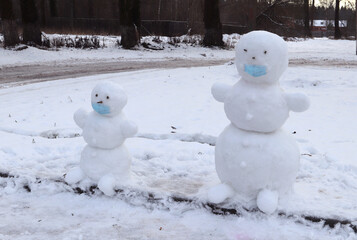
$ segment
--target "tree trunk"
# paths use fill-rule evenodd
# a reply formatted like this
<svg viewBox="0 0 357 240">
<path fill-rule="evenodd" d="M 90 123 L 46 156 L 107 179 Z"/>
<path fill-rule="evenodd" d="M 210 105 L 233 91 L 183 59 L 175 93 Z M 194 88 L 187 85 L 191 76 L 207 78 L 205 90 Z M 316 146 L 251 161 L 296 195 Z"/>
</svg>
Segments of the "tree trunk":
<svg viewBox="0 0 357 240">
<path fill-rule="evenodd" d="M 55 0 L 49 0 L 50 16 L 53 17 L 57 17 L 57 8 Z"/>
<path fill-rule="evenodd" d="M 123 48 L 130 49 L 134 47 L 139 44 L 140 38 L 139 32 L 141 27 L 140 10 L 140 0 L 119 0 L 119 8 L 120 24 L 121 40 L 121 44 Z"/>
<path fill-rule="evenodd" d="M 70 23 L 71 31 L 74 32 L 75 30 L 74 31 L 75 25 L 74 27 L 75 11 L 75 1 L 73 0 L 69 0 L 71 1 L 66 1 L 69 3 L 70 17 Z"/>
<path fill-rule="evenodd" d="M 314 20 L 315 6 L 315 0 L 312 0 L 311 11 L 311 15 L 310 13 L 311 17 L 311 25 L 310 23 L 312 29 L 314 25 Z"/>
<path fill-rule="evenodd" d="M 248 27 L 249 31 L 251 31 L 255 30 L 256 26 L 257 10 L 257 0 L 248 0 L 249 5 L 248 12 Z"/>
<path fill-rule="evenodd" d="M 22 12 L 23 34 L 23 42 L 26 44 L 30 44 L 41 45 L 42 43 L 40 26 L 39 24 L 38 11 L 36 5 L 35 0 L 20 0 L 21 12 Z"/>
<path fill-rule="evenodd" d="M 41 0 L 40 3 L 40 7 L 41 23 L 42 27 L 45 27 L 46 25 L 46 5 L 45 0 Z"/>
<path fill-rule="evenodd" d="M 88 18 L 95 18 L 94 15 L 94 1 L 92 0 L 88 0 Z"/>
<path fill-rule="evenodd" d="M 336 39 L 340 39 L 341 37 L 341 33 L 339 25 L 339 16 L 340 4 L 340 0 L 336 0 L 335 3 L 336 3 L 335 6 L 335 29 L 334 38 Z"/>
<path fill-rule="evenodd" d="M 137 42 L 139 43 L 141 37 L 140 32 L 141 34 L 141 22 L 140 5 L 140 0 L 134 0 L 133 19 L 134 25 L 136 26 L 137 34 Z"/>
<path fill-rule="evenodd" d="M 11 47 L 16 45 L 20 42 L 18 33 L 17 28 L 14 12 L 11 0 L 0 0 L 0 12 L 2 20 L 2 24 L 4 40 L 4 47 Z"/>
<path fill-rule="evenodd" d="M 304 0 L 304 20 L 305 36 L 308 37 L 312 37 L 312 36 L 309 24 L 310 23 L 309 12 L 309 0 Z"/>
<path fill-rule="evenodd" d="M 204 16 L 205 34 L 203 42 L 203 45 L 208 47 L 213 46 L 223 46 L 222 35 L 222 25 L 220 19 L 219 4 L 219 0 L 205 0 L 204 3 Z"/>
<path fill-rule="evenodd" d="M 188 34 L 202 34 L 204 31 L 203 15 L 203 11 L 202 10 L 204 5 L 204 1 L 202 0 L 191 0 L 189 1 L 188 14 L 188 20 L 187 18 L 188 26 Z"/>
</svg>

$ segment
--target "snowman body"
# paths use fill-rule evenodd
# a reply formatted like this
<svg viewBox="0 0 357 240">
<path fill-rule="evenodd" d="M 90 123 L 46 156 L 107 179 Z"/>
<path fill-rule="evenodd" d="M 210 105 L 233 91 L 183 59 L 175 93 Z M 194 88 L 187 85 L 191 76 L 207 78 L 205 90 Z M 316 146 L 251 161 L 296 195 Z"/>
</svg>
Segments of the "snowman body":
<svg viewBox="0 0 357 240">
<path fill-rule="evenodd" d="M 289 116 L 289 109 L 283 93 L 280 87 L 277 84 L 260 86 L 260 85 L 248 83 L 243 81 L 237 82 L 227 94 L 224 107 L 227 117 L 235 126 L 241 129 L 249 131 L 264 132 L 271 132 L 280 128 Z"/>
<path fill-rule="evenodd" d="M 288 94 L 283 92 L 279 85 L 279 78 L 288 66 L 287 46 L 283 39 L 276 35 L 265 31 L 253 31 L 243 36 L 236 45 L 236 66 L 241 78 L 234 86 L 215 84 L 212 88 L 212 93 L 216 100 L 224 103 L 224 109 L 227 117 L 231 122 L 220 135 L 217 140 L 215 150 L 215 161 L 217 174 L 224 186 L 214 188 L 209 193 L 209 197 L 213 202 L 220 203 L 235 193 L 246 199 L 256 199 L 258 208 L 264 212 L 271 213 L 277 209 L 279 195 L 291 191 L 299 168 L 299 149 L 293 138 L 280 129 L 287 119 L 290 111 L 304 111 L 309 107 L 309 102 L 306 96 L 302 94 Z M 225 193 L 225 196 L 216 197 L 217 193 Z"/>
<path fill-rule="evenodd" d="M 117 147 L 123 144 L 126 138 L 122 132 L 122 128 L 121 124 L 127 120 L 122 112 L 117 115 L 112 117 L 104 117 L 96 112 L 94 111 L 87 115 L 87 118 L 85 122 L 85 126 L 83 126 L 83 137 L 85 141 L 89 146 L 97 148 L 108 149 L 112 149 Z"/>
<path fill-rule="evenodd" d="M 135 124 L 127 120 L 122 111 L 127 102 L 127 96 L 121 87 L 111 82 L 104 82 L 98 84 L 92 91 L 91 101 L 94 111 L 87 113 L 84 109 L 79 109 L 74 115 L 74 119 L 76 123 L 83 131 L 83 138 L 87 144 L 83 150 L 81 156 L 79 168 L 74 169 L 67 173 L 66 177 L 66 181 L 71 184 L 76 183 L 87 177 L 98 183 L 99 189 L 107 195 L 112 195 L 115 193 L 114 188 L 128 179 L 130 175 L 131 157 L 127 149 L 124 144 L 125 139 L 133 136 L 137 133 L 137 128 Z"/>
<path fill-rule="evenodd" d="M 112 149 L 107 149 L 95 148 L 88 145 L 82 151 L 80 163 L 80 167 L 86 176 L 95 181 L 99 182 L 101 178 L 109 174 L 110 174 L 115 178 L 116 182 L 124 181 L 129 178 L 130 169 L 131 163 L 131 157 L 126 147 L 122 145 Z"/>
<path fill-rule="evenodd" d="M 259 192 L 264 189 L 270 189 L 282 194 L 290 191 L 291 187 L 295 180 L 299 165 L 299 150 L 294 139 L 283 131 L 279 130 L 269 134 L 264 134 L 242 130 L 231 124 L 226 127 L 217 140 L 215 152 L 216 170 L 221 181 L 231 186 L 235 191 L 248 200 L 256 198 Z"/>
</svg>

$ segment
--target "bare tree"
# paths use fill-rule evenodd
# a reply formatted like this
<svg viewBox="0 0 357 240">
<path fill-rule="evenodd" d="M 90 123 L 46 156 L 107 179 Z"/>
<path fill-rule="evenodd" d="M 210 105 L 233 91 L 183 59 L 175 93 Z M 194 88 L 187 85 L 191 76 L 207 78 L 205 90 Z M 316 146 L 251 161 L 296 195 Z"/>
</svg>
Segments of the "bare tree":
<svg viewBox="0 0 357 240">
<path fill-rule="evenodd" d="M 219 0 L 205 0 L 204 3 L 204 16 L 205 34 L 203 42 L 204 47 L 205 46 L 223 46 L 222 33 L 222 25 L 220 19 L 219 4 Z"/>
<path fill-rule="evenodd" d="M 257 0 L 249 0 L 247 5 L 248 9 L 247 16 L 248 14 L 248 29 L 251 31 L 255 29 L 256 28 L 257 10 L 258 5 Z"/>
<path fill-rule="evenodd" d="M 204 5 L 204 1 L 202 0 L 189 0 L 188 10 L 188 20 L 187 18 L 189 33 L 192 34 L 196 34 L 204 32 L 203 16 L 203 12 L 202 10 Z"/>
<path fill-rule="evenodd" d="M 334 38 L 336 39 L 340 39 L 341 37 L 341 33 L 339 25 L 339 18 L 340 4 L 340 0 L 336 0 L 335 3 L 335 29 Z"/>
<path fill-rule="evenodd" d="M 309 24 L 310 24 L 309 11 L 309 0 L 304 0 L 304 20 L 305 36 L 308 37 L 312 37 L 312 36 Z"/>
<path fill-rule="evenodd" d="M 41 22 L 42 26 L 45 26 L 46 24 L 46 4 L 45 0 L 39 0 L 40 7 L 39 10 L 40 8 Z"/>
<path fill-rule="evenodd" d="M 140 0 L 119 0 L 119 10 L 120 22 L 121 40 L 121 44 L 124 48 L 129 49 L 134 47 L 139 44 L 140 38 L 140 33 L 139 35 L 141 25 L 140 12 Z"/>
<path fill-rule="evenodd" d="M 280 16 L 278 16 L 281 9 L 288 7 L 289 3 L 289 0 L 275 0 L 273 3 L 271 0 L 268 2 L 263 2 L 263 4 L 261 4 L 260 8 L 263 7 L 263 9 L 260 9 L 260 13 L 256 16 L 257 25 L 260 25 L 260 26 L 257 27 L 262 27 L 261 24 L 264 22 L 269 22 L 279 27 L 283 27 L 283 22 Z"/>
<path fill-rule="evenodd" d="M 9 47 L 17 45 L 20 41 L 19 38 L 15 16 L 13 7 L 12 2 L 12 0 L 0 0 L 0 12 L 2 20 L 3 27 L 4 43 L 4 47 Z"/>
<path fill-rule="evenodd" d="M 38 11 L 35 0 L 20 0 L 21 12 L 22 12 L 23 34 L 23 42 L 26 44 L 33 44 L 40 45 L 42 44 L 42 40 L 41 38 L 42 34 L 40 28 L 38 13 Z"/>
<path fill-rule="evenodd" d="M 314 25 L 314 22 L 315 18 L 314 20 L 315 6 L 315 0 L 312 0 L 311 9 L 311 15 L 310 13 L 311 21 L 311 25 L 310 23 L 311 27 L 311 29 Z"/>
<path fill-rule="evenodd" d="M 49 0 L 49 1 L 48 5 L 49 3 L 50 12 L 50 16 L 53 17 L 57 17 L 57 6 L 55 0 Z"/>
<path fill-rule="evenodd" d="M 321 5 L 327 8 L 332 7 L 333 7 L 334 3 L 335 0 L 319 0 L 320 4 Z"/>
</svg>

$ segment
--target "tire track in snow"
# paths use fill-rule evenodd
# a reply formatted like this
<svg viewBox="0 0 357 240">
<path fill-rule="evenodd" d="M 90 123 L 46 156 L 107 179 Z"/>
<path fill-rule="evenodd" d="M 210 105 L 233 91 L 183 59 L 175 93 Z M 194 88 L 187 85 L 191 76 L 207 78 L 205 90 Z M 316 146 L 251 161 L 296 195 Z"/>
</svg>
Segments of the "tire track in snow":
<svg viewBox="0 0 357 240">
<path fill-rule="evenodd" d="M 202 144 L 207 144 L 211 146 L 215 146 L 216 141 L 217 137 L 209 135 L 199 134 L 201 133 L 191 134 L 174 133 L 172 134 L 154 134 L 150 133 L 142 134 L 140 133 L 136 135 L 136 137 L 141 138 L 143 138 L 153 140 L 176 140 L 184 142 L 194 142 Z"/>
<path fill-rule="evenodd" d="M 115 189 L 116 194 L 113 197 L 135 207 L 143 207 L 149 210 L 159 210 L 183 213 L 187 211 L 205 210 L 215 215 L 227 216 L 246 217 L 253 214 L 257 218 L 264 218 L 266 215 L 255 208 L 249 209 L 237 203 L 230 203 L 216 204 L 201 200 L 197 198 L 191 198 L 186 196 L 182 196 L 149 192 L 131 188 L 122 189 Z M 46 179 L 36 178 L 35 182 L 27 179 L 12 175 L 8 173 L 0 171 L 0 179 L 2 179 L 0 186 L 0 190 L 5 188 L 9 185 L 15 186 L 17 190 L 23 189 L 30 193 L 42 187 L 46 188 L 50 184 L 56 187 L 61 191 L 68 192 L 79 195 L 84 194 L 88 196 L 104 196 L 94 184 L 84 189 L 76 185 L 70 185 L 65 182 L 63 178 L 57 179 Z M 301 213 L 288 213 L 281 211 L 274 214 L 280 218 L 291 220 L 298 224 L 320 227 L 320 226 L 334 228 L 348 227 L 357 235 L 357 229 L 356 220 L 344 219 L 343 216 L 334 216 L 329 218 Z"/>
<path fill-rule="evenodd" d="M 25 130 L 17 129 L 12 128 L 0 127 L 0 131 L 3 132 L 11 134 L 14 134 L 24 136 L 34 137 L 39 136 L 39 133 L 38 132 Z"/>
<path fill-rule="evenodd" d="M 142 138 L 152 140 L 175 140 L 185 142 L 194 142 L 202 144 L 207 144 L 211 146 L 215 146 L 216 141 L 217 137 L 198 133 L 191 134 L 177 133 L 164 134 L 144 133 L 139 133 L 134 137 L 138 138 Z M 83 135 L 79 132 L 71 129 L 64 129 L 50 130 L 39 132 L 24 130 L 10 128 L 0 127 L 0 131 L 2 132 L 19 135 L 23 136 L 34 137 L 40 137 L 50 139 L 69 138 L 73 138 L 80 137 Z"/>
</svg>

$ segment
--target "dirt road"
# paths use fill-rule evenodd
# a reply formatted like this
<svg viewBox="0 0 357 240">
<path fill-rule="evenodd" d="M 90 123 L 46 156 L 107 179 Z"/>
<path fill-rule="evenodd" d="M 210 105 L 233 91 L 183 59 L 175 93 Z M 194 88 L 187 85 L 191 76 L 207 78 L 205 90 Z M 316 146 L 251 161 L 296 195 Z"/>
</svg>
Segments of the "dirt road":
<svg viewBox="0 0 357 240">
<path fill-rule="evenodd" d="M 54 62 L 31 64 L 16 66 L 6 66 L 0 67 L 0 88 L 7 86 L 21 85 L 30 83 L 53 80 L 77 77 L 109 73 L 124 72 L 148 69 L 165 69 L 187 67 L 195 67 L 221 65 L 233 60 L 233 59 L 186 59 L 172 58 L 174 59 L 145 60 L 147 61 L 137 60 L 118 60 L 114 61 L 100 60 L 77 61 L 73 60 L 64 62 Z M 325 67 L 330 66 L 350 68 L 357 68 L 357 62 L 355 61 L 328 60 L 326 61 L 306 59 L 290 59 L 290 66 L 314 66 Z"/>
<path fill-rule="evenodd" d="M 52 80 L 86 76 L 100 74 L 122 72 L 150 69 L 163 69 L 187 67 L 193 67 L 208 66 L 221 65 L 232 60 L 233 59 L 206 60 L 204 59 L 164 59 L 166 60 L 150 61 L 138 61 L 132 60 L 126 61 L 122 60 L 118 61 L 104 61 L 96 60 L 83 62 L 77 62 L 73 61 L 69 62 L 45 63 L 26 65 L 5 67 L 0 68 L 0 85 L 19 85 L 37 82 Z"/>
</svg>

